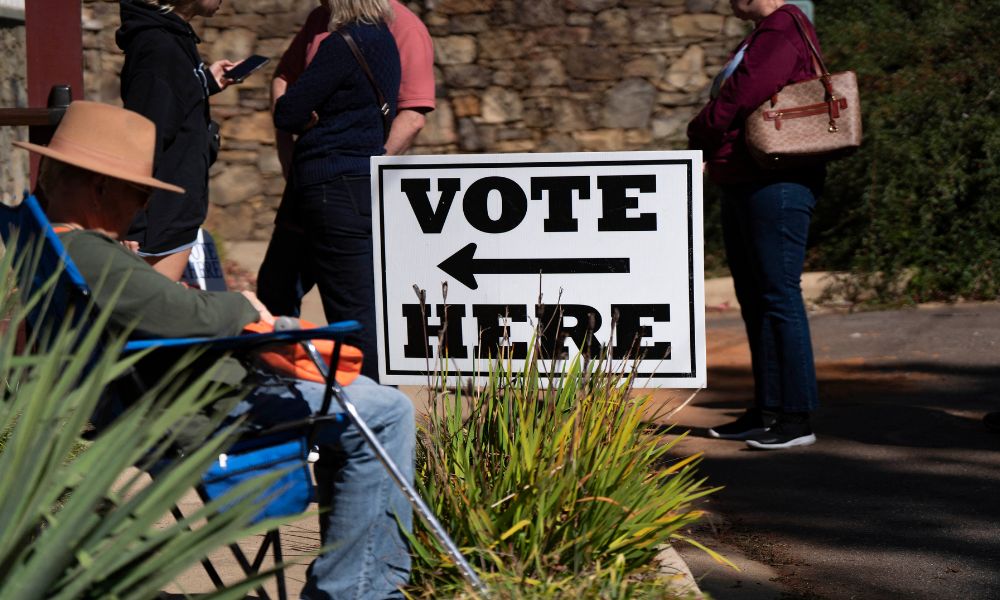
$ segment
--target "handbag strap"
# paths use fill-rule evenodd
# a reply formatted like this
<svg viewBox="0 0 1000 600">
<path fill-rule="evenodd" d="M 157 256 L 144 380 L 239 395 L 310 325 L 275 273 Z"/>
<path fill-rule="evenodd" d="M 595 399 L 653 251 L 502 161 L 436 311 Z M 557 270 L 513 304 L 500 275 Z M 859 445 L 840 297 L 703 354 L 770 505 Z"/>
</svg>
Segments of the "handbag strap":
<svg viewBox="0 0 1000 600">
<path fill-rule="evenodd" d="M 828 108 L 829 120 L 829 126 L 828 130 L 831 134 L 839 131 L 836 120 L 840 115 L 838 98 L 833 88 L 832 77 L 825 64 L 821 55 L 812 40 L 806 32 L 805 28 L 798 15 L 794 12 L 790 12 L 799 32 L 801 35 L 812 55 L 814 67 L 819 73 L 819 78 L 825 90 L 825 102 Z"/>
<path fill-rule="evenodd" d="M 788 12 L 792 18 L 807 47 L 810 51 L 812 56 L 814 67 L 820 76 L 829 76 L 830 74 L 820 53 L 810 37 L 807 33 L 804 26 L 801 21 L 800 17 L 793 11 Z"/>
<path fill-rule="evenodd" d="M 377 84 L 373 74 L 356 43 L 350 33 L 342 29 L 338 29 L 337 32 L 344 40 L 354 55 L 363 72 L 370 83 L 374 91 L 383 123 L 383 143 L 388 140 L 389 132 L 392 120 L 390 116 L 390 106 L 386 101 L 384 96 Z"/>
<path fill-rule="evenodd" d="M 798 15 L 793 11 L 789 11 L 798 30 L 812 55 L 814 69 L 819 72 L 819 78 L 825 90 L 825 102 L 827 103 L 830 116 L 829 126 L 832 133 L 837 131 L 836 119 L 839 115 L 837 100 L 837 96 L 833 86 L 831 75 L 826 66 L 821 55 L 812 40 L 806 32 L 805 28 Z"/>
</svg>

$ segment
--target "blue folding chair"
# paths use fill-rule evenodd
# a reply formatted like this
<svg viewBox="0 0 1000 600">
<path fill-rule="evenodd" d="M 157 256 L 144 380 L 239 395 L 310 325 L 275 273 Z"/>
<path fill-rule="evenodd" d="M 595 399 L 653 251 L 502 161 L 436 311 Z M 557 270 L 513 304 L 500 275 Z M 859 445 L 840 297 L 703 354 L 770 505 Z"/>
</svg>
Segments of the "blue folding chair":
<svg viewBox="0 0 1000 600">
<path fill-rule="evenodd" d="M 454 561 L 469 584 L 484 594 L 485 587 L 437 519 L 389 456 L 336 380 L 333 366 L 339 363 L 340 344 L 348 334 L 361 329 L 357 321 L 347 321 L 307 330 L 298 329 L 295 320 L 279 318 L 275 332 L 215 338 L 182 338 L 135 340 L 127 342 L 123 350 L 125 354 L 150 350 L 158 352 L 204 349 L 212 353 L 246 353 L 291 343 L 300 343 L 327 382 L 321 412 L 302 421 L 282 424 L 240 439 L 220 462 L 210 469 L 196 490 L 203 501 L 218 497 L 241 480 L 260 472 L 262 465 L 276 470 L 299 465 L 268 490 L 273 499 L 258 515 L 258 519 L 302 513 L 313 497 L 312 482 L 304 457 L 312 448 L 311 439 L 317 425 L 345 419 L 359 430 L 415 510 Z M 66 318 L 75 324 L 87 317 L 92 292 L 73 263 L 34 196 L 27 196 L 18 207 L 0 206 L 0 235 L 8 249 L 28 268 L 22 269 L 20 287 L 22 298 L 26 299 L 39 290 L 45 290 L 45 301 L 35 306 L 28 316 L 29 343 L 43 343 L 48 331 L 53 333 Z M 267 533 L 252 562 L 235 543 L 230 547 L 237 562 L 248 576 L 258 572 L 269 549 L 273 548 L 275 565 L 282 561 L 279 531 L 275 530 Z M 313 338 L 337 341 L 329 366 L 312 343 Z M 95 421 L 107 422 L 119 412 L 112 394 Z M 215 586 L 222 587 L 223 583 L 207 556 L 201 563 Z M 282 571 L 277 572 L 278 597 L 286 598 L 286 588 Z M 334 398 L 343 412 L 329 413 Z M 184 518 L 176 506 L 172 512 L 176 518 Z M 265 589 L 259 588 L 261 598 L 269 599 Z"/>
</svg>

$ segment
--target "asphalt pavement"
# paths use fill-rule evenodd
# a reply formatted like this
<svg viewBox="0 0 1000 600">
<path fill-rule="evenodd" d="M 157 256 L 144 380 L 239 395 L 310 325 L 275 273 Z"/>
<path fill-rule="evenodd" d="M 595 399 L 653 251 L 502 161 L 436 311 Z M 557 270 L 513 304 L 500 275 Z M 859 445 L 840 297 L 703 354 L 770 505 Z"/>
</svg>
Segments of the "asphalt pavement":
<svg viewBox="0 0 1000 600">
<path fill-rule="evenodd" d="M 742 443 L 707 438 L 706 428 L 732 419 L 742 411 L 752 392 L 748 352 L 740 319 L 734 310 L 708 317 L 708 387 L 673 419 L 691 434 L 680 445 L 680 453 L 705 452 L 701 470 L 713 485 L 726 486 L 703 505 L 711 515 L 695 533 L 696 539 L 721 551 L 744 568 L 743 573 L 719 566 L 693 547 L 678 548 L 705 590 L 715 599 L 867 598 L 1000 599 L 1000 435 L 987 432 L 980 421 L 985 412 L 1000 410 L 1000 303 L 926 306 L 914 309 L 850 314 L 814 314 L 811 321 L 822 405 L 812 421 L 819 440 L 815 446 L 772 452 L 751 451 Z"/>
</svg>

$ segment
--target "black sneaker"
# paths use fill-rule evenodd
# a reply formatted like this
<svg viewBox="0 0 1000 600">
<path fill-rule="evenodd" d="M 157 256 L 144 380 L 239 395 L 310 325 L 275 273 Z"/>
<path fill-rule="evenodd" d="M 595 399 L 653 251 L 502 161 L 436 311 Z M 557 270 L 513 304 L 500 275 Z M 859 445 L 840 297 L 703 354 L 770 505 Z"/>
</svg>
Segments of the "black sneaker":
<svg viewBox="0 0 1000 600">
<path fill-rule="evenodd" d="M 752 449 L 770 450 L 785 449 L 800 446 L 807 446 L 815 443 L 817 439 L 808 422 L 790 422 L 780 419 L 766 432 L 747 439 L 746 444 Z"/>
<path fill-rule="evenodd" d="M 995 433 L 1000 433 L 1000 412 L 992 412 L 985 415 L 983 419 L 983 422 L 987 429 Z"/>
<path fill-rule="evenodd" d="M 745 440 L 753 436 L 762 434 L 767 432 L 769 427 L 775 422 L 775 414 L 764 412 L 757 408 L 751 408 L 734 421 L 708 429 L 708 434 L 711 438 L 734 440 Z"/>
</svg>

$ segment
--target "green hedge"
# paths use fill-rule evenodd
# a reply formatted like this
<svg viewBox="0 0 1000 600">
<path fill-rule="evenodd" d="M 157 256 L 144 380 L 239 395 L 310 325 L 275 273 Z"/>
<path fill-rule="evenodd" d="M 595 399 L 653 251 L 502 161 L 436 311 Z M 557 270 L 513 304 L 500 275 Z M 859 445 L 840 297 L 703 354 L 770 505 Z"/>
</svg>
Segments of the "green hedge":
<svg viewBox="0 0 1000 600">
<path fill-rule="evenodd" d="M 1000 7 L 995 0 L 817 0 L 816 9 L 817 27 L 831 70 L 855 69 L 861 86 L 865 133 L 864 145 L 856 156 L 831 164 L 825 192 L 816 215 L 810 267 L 851 270 L 858 291 L 865 292 L 878 302 L 912 302 L 964 298 L 995 299 L 1000 293 Z"/>
<path fill-rule="evenodd" d="M 816 24 L 830 70 L 855 70 L 859 76 L 864 124 L 864 144 L 856 155 L 830 164 L 826 187 L 814 218 L 806 269 L 850 271 L 841 291 L 878 304 L 958 299 L 996 299 L 1000 293 L 1000 3 L 988 0 L 815 0 Z M 708 184 L 705 193 L 706 269 L 708 276 L 726 274 L 718 212 L 718 191 Z"/>
</svg>

